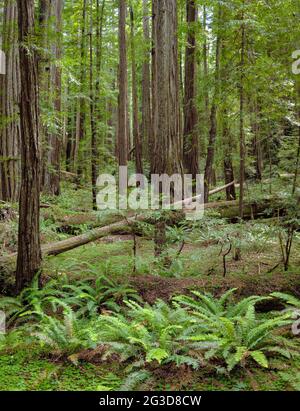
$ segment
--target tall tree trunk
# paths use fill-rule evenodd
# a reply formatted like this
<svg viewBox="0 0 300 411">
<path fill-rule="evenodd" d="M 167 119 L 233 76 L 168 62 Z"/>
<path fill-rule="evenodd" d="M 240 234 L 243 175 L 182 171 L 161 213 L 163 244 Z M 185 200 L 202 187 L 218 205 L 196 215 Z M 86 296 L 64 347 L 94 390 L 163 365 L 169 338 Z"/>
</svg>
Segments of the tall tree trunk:
<svg viewBox="0 0 300 411">
<path fill-rule="evenodd" d="M 244 117 L 245 113 L 244 112 L 245 100 L 244 81 L 245 75 L 244 71 L 245 67 L 245 57 L 246 35 L 244 17 L 244 13 L 242 10 L 241 42 L 241 53 L 240 70 L 241 74 L 240 83 L 240 182 L 239 211 L 239 215 L 241 219 L 243 218 L 244 206 L 244 191 L 245 169 L 245 142 L 244 121 Z"/>
<path fill-rule="evenodd" d="M 40 46 L 38 68 L 39 72 L 39 99 L 41 104 L 40 107 L 46 116 L 51 110 L 51 93 L 49 93 L 51 82 L 51 58 L 49 37 L 50 33 L 49 26 L 51 14 L 51 0 L 39 0 L 39 44 Z M 43 190 L 45 185 L 48 165 L 49 137 L 47 125 L 41 124 L 40 122 L 40 132 L 42 152 L 41 173 L 41 190 Z"/>
<path fill-rule="evenodd" d="M 179 152 L 180 143 L 179 120 L 179 90 L 177 32 L 177 2 L 174 0 L 154 0 L 156 13 L 154 20 L 155 28 L 155 66 L 156 74 L 155 78 L 156 84 L 153 99 L 156 100 L 155 107 L 157 119 L 155 122 L 155 131 L 154 129 L 155 141 L 154 172 L 158 174 L 164 173 L 171 175 L 174 173 L 182 173 L 182 164 Z"/>
<path fill-rule="evenodd" d="M 5 0 L 4 7 L 3 41 L 2 48 L 6 55 L 6 75 L 0 75 L 0 199 L 6 201 L 17 201 L 19 197 L 19 182 L 20 166 L 19 161 L 20 149 L 19 145 L 20 141 L 20 124 L 19 115 L 20 89 L 20 73 L 18 43 L 17 17 L 17 4 L 8 0 Z"/>
<path fill-rule="evenodd" d="M 128 137 L 127 106 L 127 62 L 126 39 L 126 0 L 119 0 L 119 90 L 118 113 L 118 136 L 117 140 L 118 144 L 118 160 L 120 166 L 127 166 L 128 146 Z"/>
<path fill-rule="evenodd" d="M 234 181 L 234 173 L 232 161 L 232 140 L 233 136 L 231 135 L 230 128 L 228 122 L 228 112 L 225 107 L 222 111 L 222 136 L 224 151 L 224 160 L 223 164 L 224 166 L 225 186 L 233 181 Z M 236 199 L 236 195 L 235 188 L 234 184 L 227 187 L 226 190 L 226 198 L 228 201 Z M 222 104 L 226 105 L 226 99 Z M 224 95 L 223 98 L 227 98 Z"/>
<path fill-rule="evenodd" d="M 149 151 L 150 159 L 150 164 L 151 172 L 153 175 L 155 166 L 154 162 L 155 158 L 156 133 L 158 125 L 157 94 L 157 52 L 156 48 L 157 28 L 158 10 L 157 12 L 158 3 L 156 0 L 152 0 L 152 31 L 151 35 L 152 45 L 151 53 L 152 57 L 151 62 L 151 85 L 152 107 L 152 115 L 151 119 L 152 127 L 151 126 L 152 143 L 150 146 L 150 153 Z"/>
<path fill-rule="evenodd" d="M 262 179 L 263 167 L 263 156 L 261 144 L 260 129 L 260 118 L 259 107 L 258 103 L 256 99 L 253 105 L 252 122 L 252 130 L 254 138 L 253 139 L 253 152 L 255 159 L 255 169 L 256 173 L 255 175 L 256 179 L 261 181 Z"/>
<path fill-rule="evenodd" d="M 227 65 L 227 45 L 228 39 L 226 39 L 224 34 L 222 39 L 221 54 L 221 59 L 222 63 L 220 69 L 220 77 L 221 99 L 220 103 L 221 111 L 220 115 L 222 128 L 222 135 L 223 155 L 224 157 L 223 162 L 224 176 L 226 185 L 234 181 L 234 172 L 232 158 L 234 137 L 231 132 L 229 112 L 229 104 L 227 96 L 229 93 L 230 82 L 229 81 L 229 75 Z M 226 198 L 228 201 L 237 199 L 236 198 L 235 184 L 226 187 Z M 226 25 L 228 21 L 226 10 L 223 10 L 223 24 Z"/>
<path fill-rule="evenodd" d="M 132 73 L 132 100 L 133 108 L 132 106 L 133 120 L 133 143 L 135 148 L 134 153 L 135 151 L 135 159 L 136 173 L 143 174 L 142 153 L 142 146 L 139 125 L 138 111 L 139 107 L 138 102 L 137 77 L 136 72 L 135 42 L 134 14 L 132 5 L 130 8 L 131 33 L 131 51 Z"/>
<path fill-rule="evenodd" d="M 76 116 L 76 112 L 74 108 L 74 104 L 73 101 L 70 101 L 68 107 L 67 121 L 66 132 L 66 171 L 71 172 L 75 171 L 74 170 L 74 156 L 75 142 Z M 70 95 L 70 84 L 68 84 L 67 91 L 67 95 Z"/>
<path fill-rule="evenodd" d="M 77 184 L 79 187 L 83 172 L 83 160 L 84 156 L 81 149 L 81 143 L 85 138 L 85 131 L 86 107 L 85 98 L 80 97 L 78 104 L 77 114 L 76 129 L 76 139 L 75 160 L 75 164 L 77 168 Z M 82 7 L 81 39 L 80 44 L 80 60 L 81 64 L 80 79 L 80 94 L 83 95 L 85 91 L 86 65 L 85 61 L 86 55 L 86 35 L 87 27 L 86 29 L 87 17 L 87 0 L 83 0 Z"/>
<path fill-rule="evenodd" d="M 95 96 L 95 103 L 96 113 L 95 113 L 98 125 L 98 130 L 97 128 L 98 137 L 101 133 L 101 128 L 100 123 L 105 119 L 102 112 L 101 99 L 101 94 L 100 85 L 102 65 L 102 55 L 103 49 L 102 51 L 103 42 L 102 38 L 103 34 L 103 30 L 105 14 L 105 9 L 106 1 L 102 0 L 102 4 L 100 8 L 100 0 L 97 0 L 96 11 L 96 26 L 97 24 L 96 31 L 96 73 Z M 103 145 L 104 139 L 101 142 Z"/>
<path fill-rule="evenodd" d="M 299 122 L 298 129 L 298 143 L 296 156 L 296 160 L 294 177 L 292 189 L 292 194 L 294 194 L 296 190 L 297 186 L 297 180 L 299 172 L 300 158 L 300 79 L 298 78 L 297 77 L 296 84 L 296 102 L 295 106 L 296 110 L 296 118 L 298 118 L 298 124 Z M 300 5 L 299 8 L 300 10 Z"/>
<path fill-rule="evenodd" d="M 16 289 L 19 292 L 31 282 L 34 276 L 41 269 L 41 251 L 39 227 L 40 203 L 40 152 L 39 129 L 39 108 L 38 85 L 38 72 L 36 48 L 30 43 L 34 37 L 34 0 L 17 0 L 18 9 L 19 31 L 20 56 L 21 89 L 20 112 L 21 136 L 21 184 L 19 210 L 18 259 L 17 257 L 16 280 Z"/>
<path fill-rule="evenodd" d="M 62 18 L 63 0 L 52 0 L 51 3 L 50 18 L 54 17 L 53 31 L 55 34 L 55 39 L 51 49 L 52 58 L 56 60 L 50 64 L 50 82 L 49 86 L 50 90 L 50 104 L 53 109 L 56 119 L 55 131 L 47 131 L 48 148 L 47 159 L 47 163 L 44 186 L 45 191 L 52 195 L 58 196 L 60 193 L 60 163 L 62 139 L 61 134 L 62 129 L 61 122 L 61 109 L 62 77 L 61 68 L 58 62 L 59 62 L 62 56 L 62 46 L 61 42 L 62 24 Z M 49 88 L 46 92 L 49 93 Z"/>
<path fill-rule="evenodd" d="M 96 184 L 98 173 L 98 143 L 95 114 L 96 110 L 95 105 L 94 80 L 94 69 L 93 65 L 94 61 L 93 56 L 93 0 L 90 0 L 90 29 L 89 36 L 90 40 L 89 49 L 90 60 L 89 65 L 89 72 L 90 76 L 89 80 L 90 94 L 90 114 L 91 136 L 91 171 L 92 193 L 92 199 L 93 209 L 97 211 L 97 206 L 96 199 L 97 195 Z"/>
<path fill-rule="evenodd" d="M 156 174 L 168 174 L 169 176 L 175 173 L 183 174 L 182 165 L 182 160 L 180 156 L 180 141 L 179 78 L 177 36 L 177 0 L 153 0 L 153 38 L 154 42 L 153 65 L 153 80 L 155 83 L 152 88 L 153 95 L 154 125 L 155 150 L 152 165 L 152 172 Z M 166 225 L 164 217 L 156 223 L 155 230 L 155 252 L 156 256 L 162 254 L 165 244 L 165 236 Z M 169 265 L 169 260 L 166 256 L 164 263 Z"/>
<path fill-rule="evenodd" d="M 204 4 L 203 9 L 203 27 L 204 33 L 203 54 L 203 64 L 204 78 L 205 84 L 204 95 L 204 99 L 206 118 L 207 123 L 209 120 L 209 98 L 208 77 L 209 72 L 208 65 L 208 60 L 209 48 L 207 38 L 207 14 L 206 7 Z"/>
<path fill-rule="evenodd" d="M 150 160 L 153 155 L 154 143 L 152 133 L 152 124 L 151 101 L 150 62 L 150 38 L 149 17 L 149 13 L 148 8 L 149 0 L 143 0 L 143 31 L 145 46 L 145 52 L 143 57 L 142 76 L 142 142 L 143 148 L 145 153 L 148 160 Z"/>
<path fill-rule="evenodd" d="M 186 170 L 192 175 L 194 180 L 199 172 L 198 155 L 198 116 L 195 98 L 196 100 L 196 34 L 195 32 L 196 28 L 197 14 L 195 0 L 187 0 L 187 18 L 188 30 L 186 50 L 185 61 L 185 89 L 184 104 L 184 165 Z"/>
<path fill-rule="evenodd" d="M 209 190 L 210 185 L 213 175 L 213 167 L 215 151 L 215 144 L 217 132 L 217 108 L 219 96 L 220 84 L 220 58 L 221 46 L 222 42 L 221 37 L 220 28 L 222 20 L 222 7 L 223 6 L 219 5 L 218 10 L 218 16 L 217 20 L 218 28 L 216 48 L 215 76 L 215 88 L 210 117 L 210 127 L 208 147 L 207 154 L 204 177 L 204 199 L 205 203 L 208 202 Z"/>
</svg>

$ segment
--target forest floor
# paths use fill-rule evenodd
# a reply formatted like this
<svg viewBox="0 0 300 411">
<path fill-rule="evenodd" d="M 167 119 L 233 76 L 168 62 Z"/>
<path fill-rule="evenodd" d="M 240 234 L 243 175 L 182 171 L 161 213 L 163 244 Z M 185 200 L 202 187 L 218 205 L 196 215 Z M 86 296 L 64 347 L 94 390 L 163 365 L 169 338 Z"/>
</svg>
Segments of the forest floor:
<svg viewBox="0 0 300 411">
<path fill-rule="evenodd" d="M 182 253 L 178 253 L 181 243 L 178 239 L 178 233 L 170 228 L 168 251 L 172 264 L 167 268 L 157 263 L 153 256 L 153 242 L 148 233 L 137 237 L 137 252 L 134 258 L 133 238 L 130 233 L 115 234 L 65 253 L 45 260 L 42 279 L 45 283 L 50 279 L 66 278 L 74 283 L 100 273 L 113 281 L 115 289 L 111 294 L 116 302 L 126 288 L 133 288 L 142 299 L 152 305 L 158 298 L 169 302 L 174 295 L 187 293 L 191 290 L 207 291 L 217 296 L 232 288 L 237 288 L 236 300 L 252 295 L 266 295 L 275 291 L 287 292 L 300 298 L 300 235 L 296 235 L 292 251 L 289 270 L 285 272 L 281 264 L 281 252 L 274 219 L 253 220 L 240 224 L 230 224 L 223 219 L 213 216 L 200 223 L 199 227 L 185 232 L 185 241 Z M 35 346 L 30 349 L 11 346 L 2 347 L 0 359 L 0 390 L 117 390 L 121 386 L 128 364 L 120 365 L 119 361 L 87 361 L 88 357 L 76 364 L 63 357 L 53 355 Z M 231 373 L 224 373 L 222 367 L 204 367 L 194 371 L 187 366 L 175 367 L 168 365 L 155 368 L 152 377 L 141 385 L 142 389 L 161 390 L 286 390 L 300 389 L 300 360 L 273 358 L 268 369 L 252 366 L 245 368 L 239 367 Z M 87 190 L 70 191 L 67 186 L 65 192 L 56 203 L 46 197 L 42 200 L 52 206 L 42 210 L 42 241 L 46 243 L 82 233 L 93 227 L 100 217 L 95 213 L 88 212 Z M 14 217 L 0 223 L 0 234 L 3 254 L 15 251 L 17 222 Z M 269 317 L 272 311 L 284 308 L 267 302 L 259 307 L 260 315 Z M 226 258 L 226 274 L 224 278 L 223 252 L 229 247 L 226 238 L 233 238 L 232 250 Z M 236 248 L 240 249 L 240 259 L 234 259 Z M 104 216 L 103 225 L 109 221 L 112 216 Z"/>
</svg>

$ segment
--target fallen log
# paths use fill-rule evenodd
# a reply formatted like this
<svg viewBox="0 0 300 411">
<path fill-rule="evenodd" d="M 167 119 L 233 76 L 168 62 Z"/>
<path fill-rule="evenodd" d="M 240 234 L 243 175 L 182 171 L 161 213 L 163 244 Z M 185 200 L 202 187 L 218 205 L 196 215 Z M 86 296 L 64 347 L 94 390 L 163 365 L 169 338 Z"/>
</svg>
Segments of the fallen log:
<svg viewBox="0 0 300 411">
<path fill-rule="evenodd" d="M 271 210 L 276 210 L 276 216 L 281 216 L 284 212 L 284 206 L 279 198 L 270 197 L 257 202 L 253 201 L 249 201 L 244 203 L 244 212 L 243 214 L 245 219 L 254 219 L 260 217 L 267 217 L 274 216 L 275 212 Z M 239 200 L 234 200 L 230 201 L 225 201 L 209 203 L 205 204 L 205 210 L 209 212 L 211 210 L 215 210 L 219 213 L 220 217 L 228 219 L 238 219 L 239 215 Z"/>
<path fill-rule="evenodd" d="M 136 217 L 131 217 L 131 218 L 102 227 L 93 229 L 86 233 L 60 241 L 48 244 L 42 246 L 42 253 L 43 257 L 48 256 L 54 256 L 65 252 L 86 244 L 113 233 L 114 232 L 122 229 L 127 226 L 130 221 L 134 221 Z M 14 253 L 0 258 L 0 265 L 3 266 L 15 260 L 17 256 L 17 253 Z"/>
<path fill-rule="evenodd" d="M 71 250 L 99 239 L 114 233 L 122 231 L 132 222 L 150 220 L 143 215 L 138 215 L 136 216 L 132 216 L 117 222 L 101 227 L 92 229 L 86 233 L 76 236 L 61 241 L 48 244 L 42 246 L 42 251 L 43 257 L 48 256 L 54 256 Z M 254 218 L 259 215 L 264 216 L 271 207 L 274 208 L 278 207 L 282 212 L 282 207 L 278 199 L 268 198 L 258 203 L 250 202 L 244 204 L 244 217 Z M 239 204 L 237 199 L 232 201 L 226 201 L 209 203 L 205 204 L 205 211 L 216 210 L 222 218 L 237 219 L 239 214 Z M 12 262 L 16 259 L 17 253 L 14 253 L 0 258 L 0 267 Z M 186 200 L 184 200 L 180 203 L 184 204 Z"/>
<path fill-rule="evenodd" d="M 203 197 L 203 193 L 180 201 L 174 203 L 174 206 L 177 206 L 184 205 L 182 206 L 189 205 L 193 202 Z M 224 190 L 229 187 L 235 184 L 235 181 L 233 181 L 221 187 L 218 187 L 210 191 L 209 192 L 209 196 L 217 193 Z"/>
</svg>

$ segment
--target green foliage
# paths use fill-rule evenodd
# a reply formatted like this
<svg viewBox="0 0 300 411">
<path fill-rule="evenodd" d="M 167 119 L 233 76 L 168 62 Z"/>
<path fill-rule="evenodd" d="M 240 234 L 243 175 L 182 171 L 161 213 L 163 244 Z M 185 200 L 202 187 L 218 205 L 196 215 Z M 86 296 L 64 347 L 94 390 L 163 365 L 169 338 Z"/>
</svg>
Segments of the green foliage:
<svg viewBox="0 0 300 411">
<path fill-rule="evenodd" d="M 230 290 L 217 299 L 210 294 L 205 294 L 192 290 L 192 296 L 176 296 L 171 305 L 159 300 L 153 305 L 124 300 L 124 305 L 117 305 L 115 301 L 118 297 L 122 299 L 131 295 L 135 295 L 133 290 L 125 287 L 121 288 L 114 283 L 100 276 L 94 287 L 87 280 L 73 284 L 66 283 L 55 289 L 50 281 L 41 291 L 36 280 L 31 288 L 25 290 L 19 299 L 2 299 L 2 308 L 6 307 L 10 324 L 26 319 L 26 325 L 11 330 L 1 341 L 1 349 L 5 350 L 8 345 L 15 346 L 19 344 L 39 344 L 42 349 L 53 350 L 61 355 L 69 355 L 71 360 L 76 362 L 76 354 L 84 349 L 94 349 L 100 346 L 106 347 L 102 359 L 107 360 L 117 353 L 121 363 L 131 363 L 125 386 L 129 387 L 147 378 L 149 365 L 156 366 L 173 363 L 178 366 L 187 365 L 195 369 L 208 362 L 219 360 L 226 362 L 228 371 L 232 371 L 238 365 L 246 367 L 251 360 L 264 368 L 268 368 L 268 357 L 272 355 L 290 358 L 296 356 L 299 349 L 296 343 L 277 333 L 284 327 L 292 325 L 291 312 L 276 315 L 269 319 L 257 316 L 254 305 L 271 297 L 250 296 L 234 304 L 233 295 L 236 289 Z M 99 315 L 97 311 L 99 304 L 112 310 Z M 294 298 L 287 296 L 289 303 L 294 303 Z"/>
<path fill-rule="evenodd" d="M 218 346 L 208 351 L 205 358 L 221 358 L 225 360 L 229 371 L 239 364 L 246 367 L 247 360 L 251 358 L 262 367 L 268 367 L 268 361 L 266 355 L 272 353 L 290 358 L 292 349 L 296 347 L 286 339 L 275 335 L 275 332 L 284 326 L 291 325 L 290 314 L 281 315 L 270 320 L 261 320 L 256 317 L 253 305 L 250 304 L 246 313 L 242 316 L 230 319 L 221 316 L 217 321 L 216 325 L 218 338 Z"/>
<path fill-rule="evenodd" d="M 279 292 L 275 292 L 271 294 L 271 296 L 282 300 L 290 307 L 294 307 L 300 309 L 300 300 L 297 298 L 289 294 Z"/>
<path fill-rule="evenodd" d="M 211 294 L 207 293 L 201 293 L 197 291 L 191 291 L 194 297 L 184 296 L 178 296 L 173 299 L 190 310 L 191 314 L 203 319 L 208 320 L 221 317 L 232 318 L 238 317 L 244 315 L 250 307 L 254 307 L 256 303 L 269 299 L 269 297 L 252 296 L 244 299 L 237 303 L 233 302 L 231 298 L 233 294 L 237 289 L 231 289 L 224 294 L 218 299 Z"/>
<path fill-rule="evenodd" d="M 186 296 L 179 296 L 174 299 L 190 310 L 191 315 L 201 319 L 207 326 L 211 333 L 207 341 L 211 341 L 214 347 L 206 352 L 206 358 L 220 358 L 225 360 L 229 371 L 231 371 L 237 364 L 245 365 L 247 359 L 251 358 L 262 367 L 268 367 L 268 363 L 266 353 L 274 352 L 289 358 L 296 349 L 295 345 L 291 343 L 285 338 L 274 335 L 274 332 L 287 325 L 292 325 L 291 316 L 289 313 L 277 316 L 269 320 L 257 318 L 255 310 L 255 304 L 261 301 L 268 299 L 270 297 L 263 297 L 253 296 L 246 298 L 235 304 L 229 304 L 228 299 L 236 289 L 231 289 L 218 300 L 214 299 L 212 295 L 204 294 L 194 291 L 193 294 L 197 297 L 196 299 Z M 203 335 L 190 337 L 194 341 L 203 341 Z"/>
<path fill-rule="evenodd" d="M 300 371 L 296 372 L 287 371 L 285 372 L 280 372 L 279 374 L 282 379 L 291 386 L 294 390 L 299 391 L 300 391 Z"/>
<path fill-rule="evenodd" d="M 142 306 L 135 302 L 126 302 L 128 309 L 125 315 L 119 313 L 109 316 L 101 316 L 98 324 L 101 330 L 98 337 L 110 347 L 109 353 L 117 352 L 120 356 L 121 360 L 125 361 L 131 358 L 143 364 L 154 362 L 161 364 L 174 361 L 177 365 L 184 364 L 188 364 L 196 368 L 199 366 L 199 361 L 188 354 L 190 349 L 187 338 L 194 330 L 194 321 L 190 319 L 186 311 L 179 307 L 173 308 L 162 301 L 159 301 L 153 306 L 146 304 Z"/>
<path fill-rule="evenodd" d="M 85 321 L 79 320 L 71 309 L 64 311 L 63 318 L 62 320 L 46 315 L 42 315 L 40 321 L 31 327 L 31 336 L 37 338 L 41 346 L 50 348 L 61 353 L 72 354 L 91 346 L 91 341 L 86 337 L 91 335 L 91 331 L 93 326 Z"/>
</svg>

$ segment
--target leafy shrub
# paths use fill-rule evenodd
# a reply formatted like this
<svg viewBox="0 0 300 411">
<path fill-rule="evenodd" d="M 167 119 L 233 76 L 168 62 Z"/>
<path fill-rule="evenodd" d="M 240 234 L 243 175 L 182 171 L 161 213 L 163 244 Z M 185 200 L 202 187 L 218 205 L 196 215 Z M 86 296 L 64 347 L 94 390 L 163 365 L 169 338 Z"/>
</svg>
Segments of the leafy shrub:
<svg viewBox="0 0 300 411">
<path fill-rule="evenodd" d="M 237 289 L 235 288 L 228 291 L 218 299 L 209 293 L 201 293 L 197 291 L 191 291 L 194 297 L 190 297 L 185 295 L 178 296 L 173 299 L 175 301 L 186 307 L 190 310 L 191 314 L 201 319 L 210 321 L 212 319 L 221 317 L 232 318 L 238 317 L 245 314 L 248 310 L 250 306 L 254 307 L 256 303 L 269 299 L 270 297 L 251 296 L 242 300 L 238 303 L 235 303 L 229 300 Z"/>
<path fill-rule="evenodd" d="M 99 324 L 101 331 L 98 337 L 110 347 L 109 353 L 118 353 L 122 361 L 133 359 L 141 365 L 155 361 L 161 364 L 173 361 L 178 365 L 183 364 L 188 364 L 195 368 L 199 366 L 199 360 L 190 354 L 190 349 L 192 344 L 189 344 L 188 337 L 192 335 L 195 327 L 199 329 L 194 320 L 190 318 L 187 312 L 183 309 L 179 307 L 173 308 L 162 301 L 158 301 L 153 307 L 147 304 L 144 307 L 133 301 L 125 303 L 128 307 L 127 316 L 117 313 L 110 316 L 101 316 L 99 320 Z"/>
</svg>

